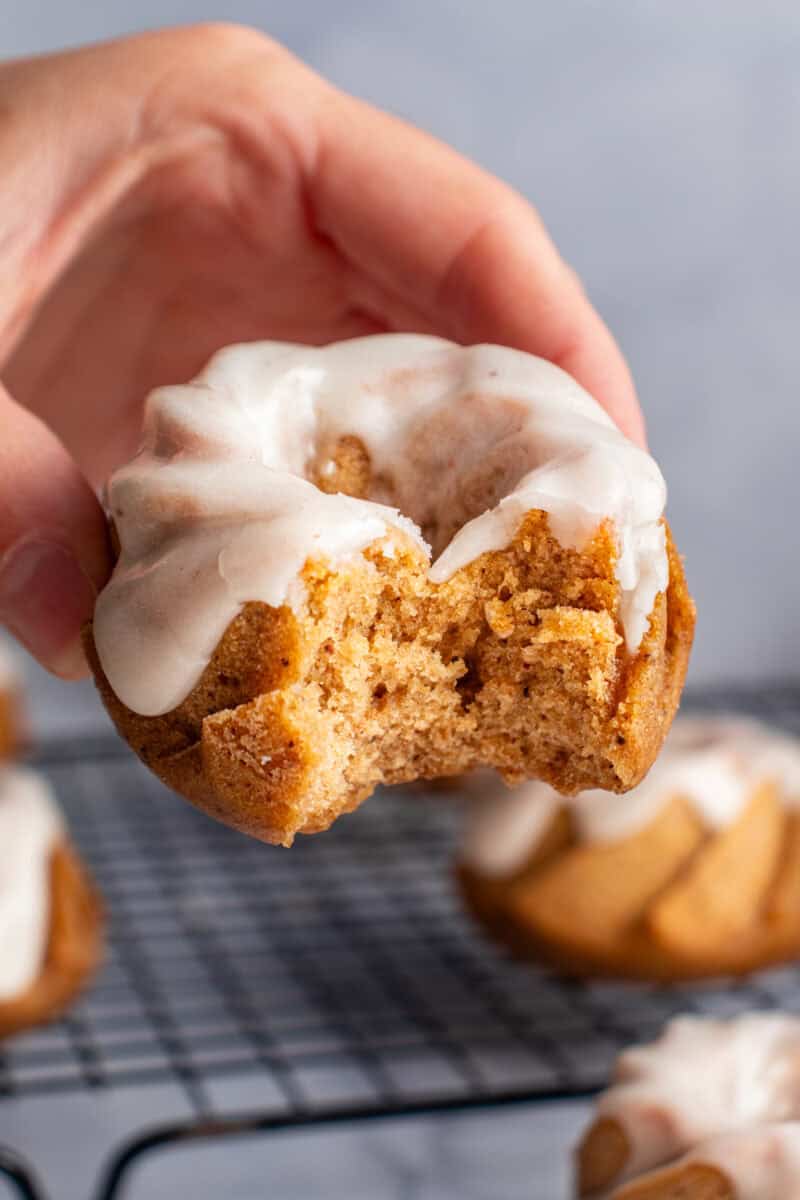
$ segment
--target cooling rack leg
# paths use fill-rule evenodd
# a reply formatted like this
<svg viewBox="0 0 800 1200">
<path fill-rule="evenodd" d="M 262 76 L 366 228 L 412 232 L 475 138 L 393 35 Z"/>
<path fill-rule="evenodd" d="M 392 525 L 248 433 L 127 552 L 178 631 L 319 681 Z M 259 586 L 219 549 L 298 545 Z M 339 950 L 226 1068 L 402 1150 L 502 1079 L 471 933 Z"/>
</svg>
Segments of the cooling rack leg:
<svg viewBox="0 0 800 1200">
<path fill-rule="evenodd" d="M 47 1200 L 46 1194 L 32 1170 L 23 1159 L 7 1148 L 0 1147 L 0 1177 L 10 1182 L 14 1187 L 17 1194 L 25 1200 Z"/>
<path fill-rule="evenodd" d="M 258 1115 L 220 1120 L 193 1120 L 161 1126 L 142 1134 L 123 1144 L 113 1155 L 102 1173 L 95 1200 L 123 1200 L 123 1191 L 131 1169 L 152 1152 L 162 1148 L 172 1147 L 196 1141 L 240 1136 L 260 1132 L 268 1132 L 271 1128 L 284 1126 L 285 1121 Z M 38 1194 L 31 1193 L 32 1200 L 39 1200 Z"/>
<path fill-rule="evenodd" d="M 124 1144 L 115 1152 L 102 1174 L 95 1200 L 120 1200 L 123 1186 L 130 1170 L 136 1162 L 158 1148 L 181 1143 L 210 1135 L 211 1129 L 201 1124 L 189 1123 L 185 1124 L 177 1123 L 175 1125 L 165 1126 L 139 1136 Z"/>
<path fill-rule="evenodd" d="M 131 1168 L 153 1151 L 199 1141 L 218 1141 L 274 1133 L 396 1120 L 491 1109 L 532 1102 L 530 1092 L 523 1090 L 494 1098 L 474 1096 L 454 1102 L 451 1098 L 421 1099 L 398 1103 L 382 1108 L 369 1103 L 345 1104 L 317 1111 L 292 1114 L 253 1113 L 215 1119 L 194 1119 L 154 1128 L 123 1144 L 113 1155 L 102 1174 L 94 1200 L 124 1200 L 124 1190 Z M 594 1093 L 596 1089 L 590 1091 L 551 1092 L 538 1097 L 552 1102 L 571 1101 Z M 31 1193 L 33 1200 L 39 1200 L 38 1193 Z"/>
</svg>

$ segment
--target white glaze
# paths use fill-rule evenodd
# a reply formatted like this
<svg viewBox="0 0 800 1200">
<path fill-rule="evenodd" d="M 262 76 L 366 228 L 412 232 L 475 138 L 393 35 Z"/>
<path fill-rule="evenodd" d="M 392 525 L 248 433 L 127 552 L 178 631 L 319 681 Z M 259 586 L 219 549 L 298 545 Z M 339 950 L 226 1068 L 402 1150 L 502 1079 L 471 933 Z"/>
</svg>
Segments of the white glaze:
<svg viewBox="0 0 800 1200">
<path fill-rule="evenodd" d="M 670 1022 L 662 1036 L 652 1044 L 627 1050 L 618 1058 L 613 1086 L 600 1097 L 595 1117 L 613 1119 L 623 1128 L 631 1150 L 623 1171 L 625 1180 L 678 1158 L 709 1139 L 755 1126 L 800 1119 L 800 1019 L 779 1013 L 751 1013 L 726 1021 L 683 1016 Z"/>
<path fill-rule="evenodd" d="M 41 969 L 49 930 L 50 902 L 49 872 L 51 852 L 63 834 L 63 823 L 47 783 L 30 769 L 8 768 L 0 771 L 0 1003 L 19 995 L 35 980 Z"/>
<path fill-rule="evenodd" d="M 501 878 L 512 875 L 522 868 L 541 839 L 565 800 L 547 785 L 537 781 L 530 785 L 501 791 L 499 781 L 481 772 L 482 790 L 492 789 L 492 799 L 487 803 L 484 796 L 476 797 L 470 808 L 461 851 L 461 860 L 463 864 L 491 878 Z"/>
<path fill-rule="evenodd" d="M 736 1200 L 800 1200 L 800 1122 L 792 1121 L 761 1126 L 716 1138 L 696 1148 L 686 1156 L 683 1162 L 704 1164 L 717 1168 L 731 1182 Z"/>
<path fill-rule="evenodd" d="M 730 716 L 676 719 L 660 756 L 642 783 L 623 796 L 594 789 L 572 797 L 563 797 L 538 780 L 521 786 L 509 795 L 500 782 L 483 776 L 483 796 L 471 813 L 464 842 L 463 861 L 490 878 L 511 875 L 524 864 L 547 828 L 555 810 L 561 805 L 570 807 L 579 837 L 586 842 L 615 842 L 647 827 L 671 798 L 680 795 L 691 803 L 709 829 L 718 830 L 733 824 L 760 780 L 774 779 L 784 804 L 792 808 L 800 806 L 800 742 L 756 722 Z"/>
<path fill-rule="evenodd" d="M 414 335 L 383 335 L 314 348 L 267 342 L 231 347 L 217 354 L 191 385 L 158 389 L 147 401 L 143 450 L 109 484 L 108 499 L 122 551 L 111 581 L 98 598 L 93 631 L 100 660 L 114 691 L 128 707 L 147 716 L 166 712 L 185 698 L 200 676 L 225 628 L 246 601 L 260 600 L 274 606 L 303 603 L 291 586 L 310 557 L 339 562 L 382 538 L 409 537 L 423 555 L 434 549 L 430 580 L 439 584 L 484 552 L 505 547 L 529 509 L 547 511 L 552 532 L 565 546 L 581 548 L 606 518 L 615 525 L 625 641 L 634 652 L 646 630 L 655 597 L 669 582 L 662 518 L 666 486 L 653 459 L 623 436 L 600 406 L 567 374 L 539 358 L 498 346 L 461 347 L 441 339 Z M 309 480 L 344 434 L 359 437 L 369 453 L 374 483 L 369 501 L 322 493 Z"/>
</svg>

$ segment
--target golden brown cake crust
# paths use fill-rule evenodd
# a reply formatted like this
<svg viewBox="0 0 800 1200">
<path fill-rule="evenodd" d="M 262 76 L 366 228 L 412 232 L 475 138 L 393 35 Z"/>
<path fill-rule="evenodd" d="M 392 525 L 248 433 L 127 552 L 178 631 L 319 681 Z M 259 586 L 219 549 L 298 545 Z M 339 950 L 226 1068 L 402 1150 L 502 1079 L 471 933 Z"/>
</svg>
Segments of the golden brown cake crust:
<svg viewBox="0 0 800 1200">
<path fill-rule="evenodd" d="M 0 762 L 4 762 L 14 757 L 21 749 L 25 739 L 21 714 L 20 697 L 17 688 L 0 689 Z"/>
<path fill-rule="evenodd" d="M 618 1121 L 610 1118 L 601 1118 L 593 1123 L 578 1146 L 576 1158 L 578 1196 L 583 1197 L 607 1189 L 621 1175 L 630 1156 L 630 1145 L 627 1135 Z"/>
<path fill-rule="evenodd" d="M 627 1135 L 620 1122 L 612 1118 L 602 1117 L 594 1121 L 581 1140 L 575 1155 L 577 1197 L 613 1200 L 735 1200 L 735 1190 L 729 1179 L 715 1166 L 697 1161 L 683 1162 L 652 1168 L 626 1182 L 621 1182 L 631 1157 L 631 1146 Z"/>
<path fill-rule="evenodd" d="M 426 560 L 411 542 L 389 557 L 376 545 L 360 559 L 331 570 L 323 563 L 307 562 L 303 575 L 308 604 L 304 613 L 252 602 L 232 621 L 196 687 L 178 707 L 163 716 L 143 717 L 128 710 L 112 692 L 98 660 L 89 626 L 85 638 L 87 654 L 104 701 L 121 735 L 165 783 L 217 818 L 263 840 L 289 845 L 297 832 L 318 832 L 366 798 L 376 785 L 459 774 L 481 765 L 494 766 L 510 782 L 539 776 L 566 793 L 597 786 L 622 792 L 637 784 L 653 762 L 679 703 L 693 634 L 694 611 L 681 564 L 667 529 L 670 576 L 669 590 L 656 598 L 649 628 L 636 655 L 629 658 L 622 643 L 613 532 L 604 525 L 583 552 L 565 549 L 550 534 L 547 515 L 536 510 L 527 516 L 509 548 L 483 555 L 440 585 L 429 583 Z M 345 491 L 364 491 L 363 462 L 354 458 L 345 463 Z"/>
<path fill-rule="evenodd" d="M 677 795 L 665 804 L 658 818 L 642 830 L 612 844 L 579 844 L 574 831 L 564 839 L 563 814 L 559 814 L 558 851 L 523 867 L 511 877 L 493 880 L 462 864 L 457 867 L 458 885 L 470 911 L 491 935 L 520 958 L 542 960 L 573 976 L 668 981 L 743 975 L 800 956 L 800 817 L 782 807 L 771 782 L 756 787 L 740 817 L 728 828 L 714 834 L 704 830 L 688 804 Z"/>
<path fill-rule="evenodd" d="M 90 979 L 99 966 L 102 956 L 104 922 L 101 902 L 75 850 L 69 842 L 63 841 L 52 852 L 50 868 L 50 927 L 44 963 L 39 975 L 25 992 L 9 1000 L 0 1000 L 0 1038 L 54 1019 L 65 1010 Z"/>
<path fill-rule="evenodd" d="M 611 1200 L 736 1200 L 736 1193 L 730 1180 L 715 1165 L 693 1162 L 659 1170 L 614 1190 L 611 1195 Z"/>
</svg>

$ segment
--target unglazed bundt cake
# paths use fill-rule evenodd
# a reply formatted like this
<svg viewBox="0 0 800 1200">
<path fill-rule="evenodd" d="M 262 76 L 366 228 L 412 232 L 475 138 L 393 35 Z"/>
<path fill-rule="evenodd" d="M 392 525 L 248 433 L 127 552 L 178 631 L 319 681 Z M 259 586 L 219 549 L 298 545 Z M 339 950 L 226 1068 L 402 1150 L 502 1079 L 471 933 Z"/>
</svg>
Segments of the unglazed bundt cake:
<svg viewBox="0 0 800 1200">
<path fill-rule="evenodd" d="M 746 973 L 762 965 L 800 956 L 800 743 L 739 717 L 678 718 L 655 765 L 645 780 L 623 798 L 588 792 L 568 800 L 540 782 L 504 792 L 490 777 L 473 780 L 471 790 L 485 793 L 472 810 L 457 875 L 469 906 L 487 928 L 521 955 L 543 958 L 572 973 L 663 979 Z"/>
<path fill-rule="evenodd" d="M 107 500 L 119 545 L 118 566 L 99 600 L 85 643 L 102 696 L 123 737 L 164 781 L 213 815 L 262 839 L 289 845 L 296 833 L 319 831 L 367 797 L 377 784 L 453 775 L 484 764 L 513 782 L 537 776 L 570 793 L 590 786 L 622 792 L 636 784 L 654 760 L 678 704 L 693 632 L 694 610 L 663 514 L 666 488 L 655 462 L 622 435 L 600 406 L 560 369 L 530 355 L 496 346 L 462 347 L 430 336 L 384 335 L 314 349 L 278 343 L 247 344 L 221 351 L 189 386 L 161 388 L 148 399 L 143 450 L 110 480 Z"/>
</svg>

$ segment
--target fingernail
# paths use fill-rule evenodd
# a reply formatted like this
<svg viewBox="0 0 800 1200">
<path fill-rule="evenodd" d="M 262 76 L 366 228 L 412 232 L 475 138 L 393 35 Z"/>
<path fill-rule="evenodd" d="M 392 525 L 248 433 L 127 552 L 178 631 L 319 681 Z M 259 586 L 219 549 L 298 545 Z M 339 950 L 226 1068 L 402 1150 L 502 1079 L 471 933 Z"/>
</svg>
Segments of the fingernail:
<svg viewBox="0 0 800 1200">
<path fill-rule="evenodd" d="M 0 560 L 0 619 L 40 662 L 63 678 L 78 678 L 87 671 L 80 641 L 81 626 L 92 614 L 95 598 L 95 589 L 71 551 L 64 546 L 33 536 L 25 536 L 12 545 Z"/>
</svg>

